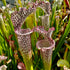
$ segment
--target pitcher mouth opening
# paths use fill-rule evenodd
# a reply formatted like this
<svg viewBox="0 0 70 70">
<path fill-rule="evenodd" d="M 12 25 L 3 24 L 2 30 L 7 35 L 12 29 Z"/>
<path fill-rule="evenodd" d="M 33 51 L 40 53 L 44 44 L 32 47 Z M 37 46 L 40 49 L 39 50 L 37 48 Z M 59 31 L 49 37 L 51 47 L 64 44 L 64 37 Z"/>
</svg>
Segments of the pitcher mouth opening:
<svg viewBox="0 0 70 70">
<path fill-rule="evenodd" d="M 17 30 L 14 32 L 18 35 L 28 35 L 32 33 L 33 31 L 32 30 L 28 28 L 29 29 L 23 29 Z"/>
<path fill-rule="evenodd" d="M 38 50 L 43 49 L 43 50 L 52 49 L 55 47 L 55 41 L 50 39 L 46 40 L 41 40 L 36 43 L 36 48 L 37 46 Z"/>
</svg>

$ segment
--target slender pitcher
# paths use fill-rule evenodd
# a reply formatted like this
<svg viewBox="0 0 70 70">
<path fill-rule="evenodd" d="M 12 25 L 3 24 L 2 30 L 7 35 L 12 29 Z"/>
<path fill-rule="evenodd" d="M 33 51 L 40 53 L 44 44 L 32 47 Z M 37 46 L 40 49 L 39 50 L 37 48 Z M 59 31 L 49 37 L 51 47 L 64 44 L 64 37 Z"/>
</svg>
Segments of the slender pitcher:
<svg viewBox="0 0 70 70">
<path fill-rule="evenodd" d="M 45 15 L 40 17 L 42 21 L 42 26 L 44 26 L 44 29 L 47 30 L 48 30 L 50 26 L 49 21 L 49 14 L 47 14 Z"/>
<path fill-rule="evenodd" d="M 48 39 L 46 40 L 42 40 L 38 41 L 36 45 L 38 49 L 39 51 L 40 49 L 40 54 L 41 54 L 44 66 L 44 70 L 51 70 L 51 66 L 52 54 L 53 50 L 55 46 L 55 44 L 54 40 Z"/>
<path fill-rule="evenodd" d="M 19 46 L 21 52 L 23 57 L 26 68 L 26 70 L 33 70 L 32 59 L 32 54 L 31 45 L 31 41 L 30 34 L 33 32 L 29 29 L 20 29 L 18 32 L 18 30 L 14 32 L 17 34 L 17 35 Z"/>
<path fill-rule="evenodd" d="M 56 41 L 52 40 L 51 36 L 53 31 L 54 31 L 54 27 L 48 29 L 50 30 L 46 31 L 40 26 L 38 26 L 38 27 L 34 29 L 36 31 L 42 34 L 43 34 L 44 38 L 44 39 L 37 42 L 36 45 L 38 50 L 40 50 L 40 54 L 41 54 L 44 66 L 44 70 L 51 70 L 51 66 L 52 54 L 53 50 L 55 46 L 55 42 Z"/>
</svg>

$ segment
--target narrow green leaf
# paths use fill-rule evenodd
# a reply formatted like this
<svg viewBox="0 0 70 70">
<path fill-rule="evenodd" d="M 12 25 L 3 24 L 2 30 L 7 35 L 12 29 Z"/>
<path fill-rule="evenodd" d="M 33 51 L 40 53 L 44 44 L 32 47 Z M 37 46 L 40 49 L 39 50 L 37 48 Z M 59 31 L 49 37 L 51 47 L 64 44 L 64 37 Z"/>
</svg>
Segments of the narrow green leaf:
<svg viewBox="0 0 70 70">
<path fill-rule="evenodd" d="M 53 56 L 52 61 L 54 61 L 57 55 L 57 54 L 61 48 L 64 42 L 64 41 L 70 30 L 70 19 L 67 25 L 64 33 L 61 37 L 58 44 L 53 53 Z"/>
<path fill-rule="evenodd" d="M 12 58 L 13 54 L 11 47 L 9 48 L 10 52 L 10 55 Z"/>
<path fill-rule="evenodd" d="M 6 36 L 8 39 L 8 33 L 6 29 L 5 25 L 2 19 L 0 17 L 0 28 L 5 38 Z"/>
<path fill-rule="evenodd" d="M 56 7 L 57 6 L 53 6 L 52 9 L 52 14 L 50 18 L 50 26 L 52 26 L 52 21 L 53 23 L 55 19 Z"/>
<path fill-rule="evenodd" d="M 70 45 L 66 44 L 66 46 L 70 51 Z"/>
</svg>

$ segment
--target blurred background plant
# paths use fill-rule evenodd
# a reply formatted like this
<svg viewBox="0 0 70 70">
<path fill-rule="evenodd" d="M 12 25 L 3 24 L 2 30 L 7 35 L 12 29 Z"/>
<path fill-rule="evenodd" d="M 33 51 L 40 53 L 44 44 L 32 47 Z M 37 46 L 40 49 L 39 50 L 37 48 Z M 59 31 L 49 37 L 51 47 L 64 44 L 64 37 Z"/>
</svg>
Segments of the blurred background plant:
<svg viewBox="0 0 70 70">
<path fill-rule="evenodd" d="M 52 70 L 63 70 L 65 66 L 68 68 L 70 68 L 70 0 L 46 0 L 49 1 L 51 4 L 51 13 L 49 17 L 50 17 L 49 21 L 50 23 L 50 27 L 55 27 L 55 30 L 52 36 L 56 43 L 56 46 L 54 52 L 53 50 L 52 63 Z M 24 63 L 24 61 L 19 50 L 19 48 L 16 35 L 14 31 L 14 29 L 11 19 L 11 13 L 17 10 L 18 11 L 21 7 L 25 7 L 29 8 L 27 7 L 32 6 L 28 3 L 32 0 L 0 0 L 0 55 L 7 56 L 7 58 L 8 62 L 11 58 L 11 62 L 8 64 L 7 65 L 6 61 L 2 61 L 0 64 L 0 65 L 4 65 L 4 63 L 7 67 L 7 70 L 18 70 L 19 68 L 17 67 L 18 63 L 22 62 Z M 41 58 L 39 54 L 39 52 L 37 52 L 36 43 L 38 39 L 36 38 L 39 38 L 39 34 L 35 32 L 35 34 L 34 32 L 31 36 L 31 42 L 33 51 L 32 54 L 33 64 L 34 70 L 43 70 L 43 63 Z M 32 29 L 33 27 L 38 25 L 42 25 L 41 22 L 41 18 L 40 20 L 39 16 L 43 16 L 44 15 L 44 11 L 40 8 L 37 8 L 36 11 L 36 13 L 33 13 L 27 17 L 22 27 L 23 28 L 28 28 Z M 21 64 L 23 65 L 22 68 L 23 66 L 24 68 L 24 64 Z M 36 0 L 34 0 L 35 3 Z M 23 68 L 22 70 L 24 70 Z"/>
</svg>

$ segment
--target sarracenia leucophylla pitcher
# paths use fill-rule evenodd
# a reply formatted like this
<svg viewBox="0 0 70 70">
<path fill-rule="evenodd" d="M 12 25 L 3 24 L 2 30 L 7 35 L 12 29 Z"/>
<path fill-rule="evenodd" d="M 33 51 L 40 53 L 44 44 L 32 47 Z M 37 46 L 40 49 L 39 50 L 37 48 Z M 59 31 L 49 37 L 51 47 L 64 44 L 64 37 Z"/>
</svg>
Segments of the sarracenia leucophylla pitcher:
<svg viewBox="0 0 70 70">
<path fill-rule="evenodd" d="M 28 8 L 27 10 L 26 8 L 22 8 L 19 11 L 17 11 L 11 14 L 11 18 L 14 26 L 15 32 L 17 34 L 18 42 L 19 43 L 19 47 L 22 54 L 23 54 L 23 59 L 24 59 L 25 65 L 27 70 L 33 70 L 32 60 L 31 57 L 32 57 L 32 53 L 31 53 L 31 39 L 30 39 L 30 35 L 34 31 L 36 30 L 38 32 L 38 31 L 42 33 L 46 39 L 48 40 L 47 38 L 46 35 L 49 35 L 50 36 L 50 33 L 51 33 L 50 30 L 47 32 L 44 29 L 42 30 L 42 28 L 40 30 L 39 27 L 36 27 L 31 30 L 30 29 L 21 29 L 21 27 L 25 19 L 26 19 L 27 16 L 36 10 L 35 10 L 37 7 L 42 7 L 48 15 L 50 10 L 50 6 L 49 6 L 51 4 L 48 2 L 45 3 L 45 2 L 39 2 L 39 3 L 33 4 L 32 8 Z M 45 34 L 47 34 L 45 35 Z M 49 6 L 49 7 L 48 6 Z M 39 30 L 38 29 L 39 29 Z M 43 30 L 44 30 L 44 31 Z"/>
</svg>

